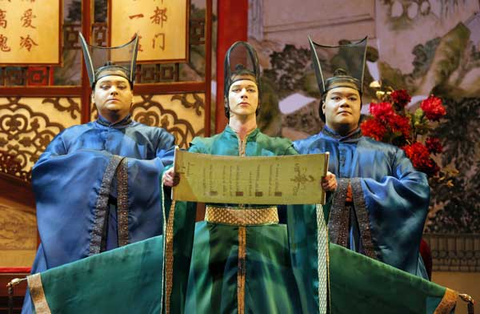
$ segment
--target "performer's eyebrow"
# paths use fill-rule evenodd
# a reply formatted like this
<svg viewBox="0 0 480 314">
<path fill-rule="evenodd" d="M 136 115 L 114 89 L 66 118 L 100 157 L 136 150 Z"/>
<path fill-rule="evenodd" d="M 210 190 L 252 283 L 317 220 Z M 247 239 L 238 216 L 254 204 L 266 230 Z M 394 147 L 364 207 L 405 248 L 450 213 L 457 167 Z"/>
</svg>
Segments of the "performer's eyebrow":
<svg viewBox="0 0 480 314">
<path fill-rule="evenodd" d="M 346 96 L 357 96 L 357 94 L 352 92 L 332 92 L 331 95 L 341 96 L 345 95 Z"/>
</svg>

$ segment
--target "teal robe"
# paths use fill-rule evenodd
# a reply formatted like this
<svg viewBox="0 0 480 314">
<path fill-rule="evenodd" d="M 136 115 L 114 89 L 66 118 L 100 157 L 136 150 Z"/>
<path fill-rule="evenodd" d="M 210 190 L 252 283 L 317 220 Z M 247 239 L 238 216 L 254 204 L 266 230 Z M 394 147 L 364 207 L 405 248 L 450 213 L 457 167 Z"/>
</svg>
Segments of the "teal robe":
<svg viewBox="0 0 480 314">
<path fill-rule="evenodd" d="M 167 307 L 174 312 L 203 313 L 235 313 L 239 312 L 290 313 L 294 312 L 317 313 L 326 310 L 326 228 L 322 211 L 318 212 L 315 205 L 305 205 L 286 206 L 286 224 L 271 224 L 241 227 L 233 225 L 219 224 L 202 221 L 194 224 L 196 204 L 181 202 L 177 202 L 169 223 L 173 225 L 173 240 L 169 241 L 167 229 L 166 243 L 173 243 L 173 263 L 171 267 L 166 263 L 166 279 L 171 277 L 172 291 L 168 288 L 170 284 L 167 279 Z M 190 152 L 213 155 L 234 156 L 276 156 L 297 154 L 289 140 L 281 138 L 274 138 L 264 135 L 257 129 L 253 130 L 243 142 L 228 125 L 224 132 L 209 138 L 196 138 L 191 142 Z M 318 225 L 325 227 L 322 238 L 324 247 L 319 254 Z M 240 205 L 234 204 L 216 205 L 216 207 L 234 207 Z M 244 275 L 245 281 L 243 286 L 239 274 Z M 246 204 L 241 206 L 246 209 L 254 207 Z M 245 249 L 245 259 L 239 252 Z M 319 271 L 319 263 L 321 268 L 325 268 L 325 272 Z"/>
<path fill-rule="evenodd" d="M 93 256 L 37 274 L 31 275 L 28 279 L 37 314 L 50 313 L 75 314 L 99 314 L 162 313 L 162 286 L 165 280 L 162 275 L 163 253 L 163 237 L 159 236 Z M 338 314 L 365 313 L 371 314 L 378 313 L 384 314 L 395 313 L 450 313 L 457 303 L 459 293 L 405 272 L 332 243 L 330 243 L 330 308 L 329 313 Z M 300 309 L 290 313 L 303 313 Z M 253 314 L 261 311 L 254 309 Z M 182 313 L 176 310 L 171 313 Z"/>
</svg>

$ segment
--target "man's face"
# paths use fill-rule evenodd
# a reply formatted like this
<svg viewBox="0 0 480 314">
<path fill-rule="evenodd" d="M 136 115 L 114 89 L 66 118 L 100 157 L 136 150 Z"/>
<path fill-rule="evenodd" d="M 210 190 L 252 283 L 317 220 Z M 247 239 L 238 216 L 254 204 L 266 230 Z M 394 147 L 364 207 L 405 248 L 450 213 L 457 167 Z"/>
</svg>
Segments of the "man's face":
<svg viewBox="0 0 480 314">
<path fill-rule="evenodd" d="M 229 101 L 230 117 L 235 115 L 240 116 L 248 116 L 255 115 L 258 105 L 258 90 L 257 85 L 254 81 L 247 79 L 236 80 L 230 87 L 229 92 Z"/>
<path fill-rule="evenodd" d="M 113 76 L 106 76 L 102 78 L 96 83 L 94 92 L 92 94 L 92 102 L 94 102 L 101 116 L 113 123 L 120 121 L 128 115 L 133 101 L 133 94 L 128 81 L 126 78 L 119 76 L 111 75 Z"/>
<path fill-rule="evenodd" d="M 337 87 L 327 92 L 326 98 L 322 106 L 322 108 L 327 126 L 334 131 L 338 133 L 345 134 L 355 130 L 358 126 L 360 118 L 361 103 L 361 99 L 358 91 L 352 88 L 346 87 Z"/>
</svg>

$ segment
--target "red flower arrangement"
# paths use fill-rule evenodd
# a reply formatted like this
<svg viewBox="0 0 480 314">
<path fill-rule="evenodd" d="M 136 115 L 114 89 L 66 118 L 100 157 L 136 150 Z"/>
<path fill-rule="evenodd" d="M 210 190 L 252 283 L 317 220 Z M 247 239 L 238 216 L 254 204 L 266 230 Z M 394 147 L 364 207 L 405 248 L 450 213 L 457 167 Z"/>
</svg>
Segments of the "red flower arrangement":
<svg viewBox="0 0 480 314">
<path fill-rule="evenodd" d="M 442 100 L 432 95 L 428 98 L 422 102 L 420 107 L 423 111 L 424 112 L 427 119 L 433 121 L 437 121 L 441 118 L 446 114 L 446 111 L 442 104 Z"/>
<path fill-rule="evenodd" d="M 406 90 L 396 90 L 392 92 L 390 96 L 392 100 L 393 103 L 398 105 L 399 107 L 403 108 L 411 101 L 411 97 Z"/>
<path fill-rule="evenodd" d="M 371 137 L 376 140 L 392 144 L 402 148 L 411 160 L 414 167 L 418 170 L 426 173 L 429 177 L 433 177 L 439 173 L 440 169 L 438 165 L 431 155 L 441 153 L 443 149 L 439 139 L 435 137 L 427 137 L 424 144 L 420 140 L 425 137 L 434 129 L 431 122 L 440 120 L 446 113 L 445 109 L 440 98 L 433 96 L 433 95 L 422 101 L 420 107 L 413 112 L 406 109 L 407 104 L 412 100 L 410 96 L 404 89 L 390 92 L 380 92 L 381 102 L 376 103 L 372 101 L 370 108 L 371 117 L 361 124 L 362 133 L 366 136 Z"/>
<path fill-rule="evenodd" d="M 430 157 L 430 152 L 427 147 L 423 144 L 419 142 L 416 142 L 412 144 L 402 147 L 406 154 L 412 162 L 413 166 L 418 170 L 426 173 L 429 177 L 433 176 L 438 173 L 440 169 L 436 162 Z"/>
</svg>

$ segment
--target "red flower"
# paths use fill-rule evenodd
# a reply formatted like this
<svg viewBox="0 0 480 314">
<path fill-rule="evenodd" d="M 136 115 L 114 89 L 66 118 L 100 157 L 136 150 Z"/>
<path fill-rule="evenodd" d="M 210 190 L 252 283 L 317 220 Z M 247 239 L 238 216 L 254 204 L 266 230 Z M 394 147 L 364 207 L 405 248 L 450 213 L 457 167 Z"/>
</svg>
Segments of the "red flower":
<svg viewBox="0 0 480 314">
<path fill-rule="evenodd" d="M 442 103 L 441 99 L 432 95 L 428 98 L 422 101 L 420 107 L 424 112 L 427 119 L 433 121 L 437 121 L 441 118 L 446 114 L 446 111 L 442 104 Z"/>
<path fill-rule="evenodd" d="M 432 138 L 430 137 L 426 139 L 425 143 L 427 148 L 430 153 L 435 154 L 440 153 L 443 151 L 443 147 L 439 139 L 440 138 Z"/>
<path fill-rule="evenodd" d="M 371 103 L 370 106 L 370 111 L 371 113 L 374 117 L 386 122 L 395 114 L 394 110 L 391 104 L 387 102 L 382 102 L 380 103 Z"/>
<path fill-rule="evenodd" d="M 378 141 L 382 140 L 387 131 L 387 129 L 385 125 L 378 120 L 376 119 L 370 119 L 368 120 L 363 122 L 361 125 L 362 135 L 370 137 Z"/>
<path fill-rule="evenodd" d="M 412 162 L 413 165 L 416 169 L 425 173 L 429 176 L 434 176 L 439 170 L 439 168 L 435 161 L 430 157 L 430 153 L 424 144 L 417 142 L 413 143 L 413 144 L 402 147 L 405 152 L 407 156 Z"/>
<path fill-rule="evenodd" d="M 400 107 L 402 108 L 406 106 L 411 100 L 411 97 L 406 90 L 402 89 L 404 90 L 397 90 L 392 92 L 391 95 L 392 101 Z"/>
<path fill-rule="evenodd" d="M 409 118 L 396 114 L 392 116 L 389 122 L 391 128 L 393 132 L 401 132 L 403 136 L 407 139 L 410 137 L 410 122 Z"/>
</svg>

